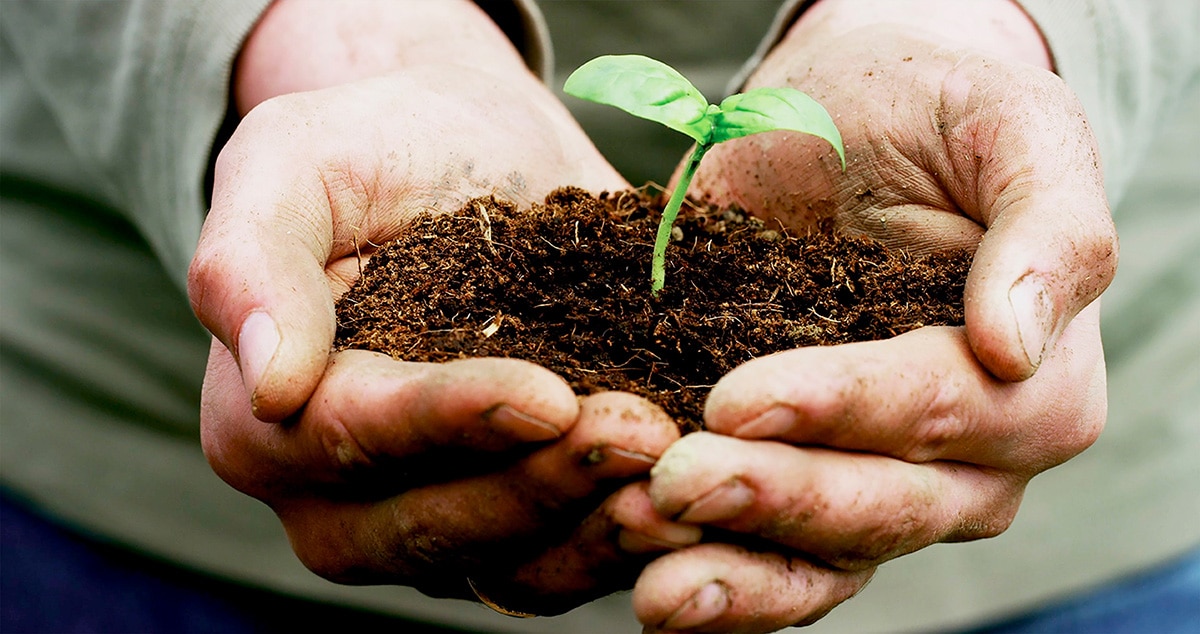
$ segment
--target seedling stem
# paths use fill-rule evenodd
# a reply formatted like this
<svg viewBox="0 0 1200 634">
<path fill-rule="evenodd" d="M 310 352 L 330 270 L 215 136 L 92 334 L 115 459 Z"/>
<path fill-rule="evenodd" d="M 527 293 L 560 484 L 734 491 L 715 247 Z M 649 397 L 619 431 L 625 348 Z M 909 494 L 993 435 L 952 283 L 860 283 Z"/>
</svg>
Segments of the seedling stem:
<svg viewBox="0 0 1200 634">
<path fill-rule="evenodd" d="M 657 232 L 651 264 L 651 293 L 656 299 L 665 284 L 665 253 L 671 237 L 671 232 L 691 181 L 705 153 L 717 143 L 753 134 L 775 130 L 790 130 L 817 136 L 829 142 L 837 152 L 844 168 L 845 158 L 840 134 L 828 113 L 816 102 L 800 91 L 790 88 L 759 88 L 730 96 L 717 105 L 709 104 L 703 95 L 685 78 L 674 69 L 658 61 L 639 55 L 600 56 L 579 67 L 566 81 L 563 91 L 576 97 L 620 108 L 636 116 L 655 121 L 690 136 L 696 143 L 664 211 Z"/>
</svg>

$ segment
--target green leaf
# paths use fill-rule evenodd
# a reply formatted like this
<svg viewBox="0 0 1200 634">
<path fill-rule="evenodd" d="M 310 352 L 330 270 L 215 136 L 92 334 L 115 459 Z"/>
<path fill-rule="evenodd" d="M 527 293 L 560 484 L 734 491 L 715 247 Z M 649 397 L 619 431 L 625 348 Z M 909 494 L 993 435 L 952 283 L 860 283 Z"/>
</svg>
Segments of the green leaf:
<svg viewBox="0 0 1200 634">
<path fill-rule="evenodd" d="M 804 93 L 793 88 L 760 88 L 728 97 L 720 105 L 720 111 L 715 117 L 711 139 L 713 144 L 749 135 L 775 130 L 790 130 L 817 136 L 829 142 L 841 158 L 843 170 L 845 166 L 844 149 L 840 133 L 829 114 L 820 104 Z"/>
<path fill-rule="evenodd" d="M 564 91 L 572 96 L 599 103 L 614 106 L 639 117 L 651 120 L 688 135 L 700 143 L 707 143 L 712 127 L 711 119 L 708 115 L 709 104 L 700 91 L 678 72 L 664 63 L 639 55 L 608 55 L 595 58 L 576 69 L 565 82 Z"/>
</svg>

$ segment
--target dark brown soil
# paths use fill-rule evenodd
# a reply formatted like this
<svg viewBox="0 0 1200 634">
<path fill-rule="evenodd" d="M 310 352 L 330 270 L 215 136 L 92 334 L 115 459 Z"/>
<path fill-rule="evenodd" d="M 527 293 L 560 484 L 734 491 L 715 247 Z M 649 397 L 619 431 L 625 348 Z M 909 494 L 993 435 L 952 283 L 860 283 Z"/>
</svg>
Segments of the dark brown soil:
<svg viewBox="0 0 1200 634">
<path fill-rule="evenodd" d="M 457 214 L 421 217 L 404 237 L 375 251 L 356 286 L 337 303 L 337 348 L 367 348 L 409 361 L 443 361 L 484 355 L 527 359 L 562 375 L 579 394 L 618 389 L 642 395 L 666 409 L 688 431 L 699 428 L 708 388 L 735 366 L 757 357 L 792 348 L 886 338 L 926 325 L 959 325 L 963 322 L 962 294 L 971 254 L 954 252 L 915 257 L 868 240 L 838 236 L 829 231 L 794 237 L 736 211 L 704 210 L 682 219 L 667 256 L 667 286 L 656 300 L 649 293 L 649 263 L 660 211 L 649 197 L 632 191 L 596 197 L 573 187 L 552 192 L 543 205 L 520 211 L 504 201 L 477 198 Z"/>
</svg>

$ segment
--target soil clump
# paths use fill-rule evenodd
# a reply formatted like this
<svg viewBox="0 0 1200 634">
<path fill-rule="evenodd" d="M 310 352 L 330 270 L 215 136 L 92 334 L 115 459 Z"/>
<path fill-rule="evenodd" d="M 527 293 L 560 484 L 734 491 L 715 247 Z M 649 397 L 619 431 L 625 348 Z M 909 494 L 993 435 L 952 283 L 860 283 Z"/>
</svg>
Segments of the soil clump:
<svg viewBox="0 0 1200 634">
<path fill-rule="evenodd" d="M 496 198 L 472 199 L 459 213 L 421 216 L 400 239 L 382 246 L 372 255 L 356 285 L 337 302 L 336 349 L 371 349 L 403 360 L 440 362 L 469 357 L 498 356 L 529 360 L 562 375 L 578 394 L 617 389 L 641 395 L 662 407 L 687 432 L 701 427 L 704 400 L 710 387 L 733 368 L 756 357 L 798 347 L 883 339 L 927 325 L 961 325 L 963 289 L 972 254 L 959 250 L 918 257 L 871 240 L 838 235 L 828 228 L 800 237 L 735 210 L 684 208 L 667 254 L 667 285 L 656 299 L 649 293 L 649 262 L 661 210 L 654 198 L 636 190 L 595 196 L 571 186 L 551 193 L 543 204 L 524 211 Z"/>
</svg>

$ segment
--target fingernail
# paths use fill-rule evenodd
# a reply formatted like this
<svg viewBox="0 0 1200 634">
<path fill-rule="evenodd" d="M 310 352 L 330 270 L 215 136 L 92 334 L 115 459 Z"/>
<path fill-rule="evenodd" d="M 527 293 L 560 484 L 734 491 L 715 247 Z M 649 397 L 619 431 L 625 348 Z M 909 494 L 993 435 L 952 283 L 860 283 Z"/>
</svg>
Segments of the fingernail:
<svg viewBox="0 0 1200 634">
<path fill-rule="evenodd" d="M 1009 299 L 1016 323 L 1018 336 L 1029 364 L 1035 370 L 1040 364 L 1044 354 L 1053 311 L 1051 299 L 1041 279 L 1033 273 L 1028 273 L 1020 278 L 1010 289 Z"/>
<path fill-rule="evenodd" d="M 499 428 L 522 440 L 534 442 L 553 440 L 562 437 L 562 431 L 556 426 L 524 413 L 506 404 L 498 404 L 483 413 L 483 418 L 494 427 Z"/>
<path fill-rule="evenodd" d="M 736 429 L 734 435 L 740 438 L 774 438 L 783 436 L 792 430 L 796 422 L 796 413 L 792 408 L 780 405 L 771 408 Z"/>
<path fill-rule="evenodd" d="M 627 552 L 638 554 L 666 550 L 676 550 L 697 544 L 703 535 L 701 527 L 670 523 L 654 527 L 653 535 L 624 527 L 618 534 L 618 545 Z"/>
<path fill-rule="evenodd" d="M 678 521 L 692 523 L 708 523 L 731 519 L 739 515 L 754 502 L 754 490 L 740 480 L 735 478 L 724 483 L 689 504 L 678 517 Z"/>
<path fill-rule="evenodd" d="M 626 477 L 646 473 L 656 464 L 658 458 L 643 453 L 606 445 L 598 445 L 591 448 L 579 458 L 579 463 L 584 467 L 603 470 L 592 472 L 603 477 Z"/>
<path fill-rule="evenodd" d="M 719 582 L 710 582 L 703 587 L 690 597 L 683 605 L 664 621 L 662 627 L 666 629 L 683 630 L 695 628 L 706 624 L 721 616 L 731 606 L 731 600 L 724 585 Z"/>
<path fill-rule="evenodd" d="M 245 387 L 253 399 L 267 369 L 276 353 L 280 340 L 280 335 L 276 324 L 266 312 L 258 311 L 250 314 L 243 322 L 238 337 L 238 360 Z"/>
</svg>

